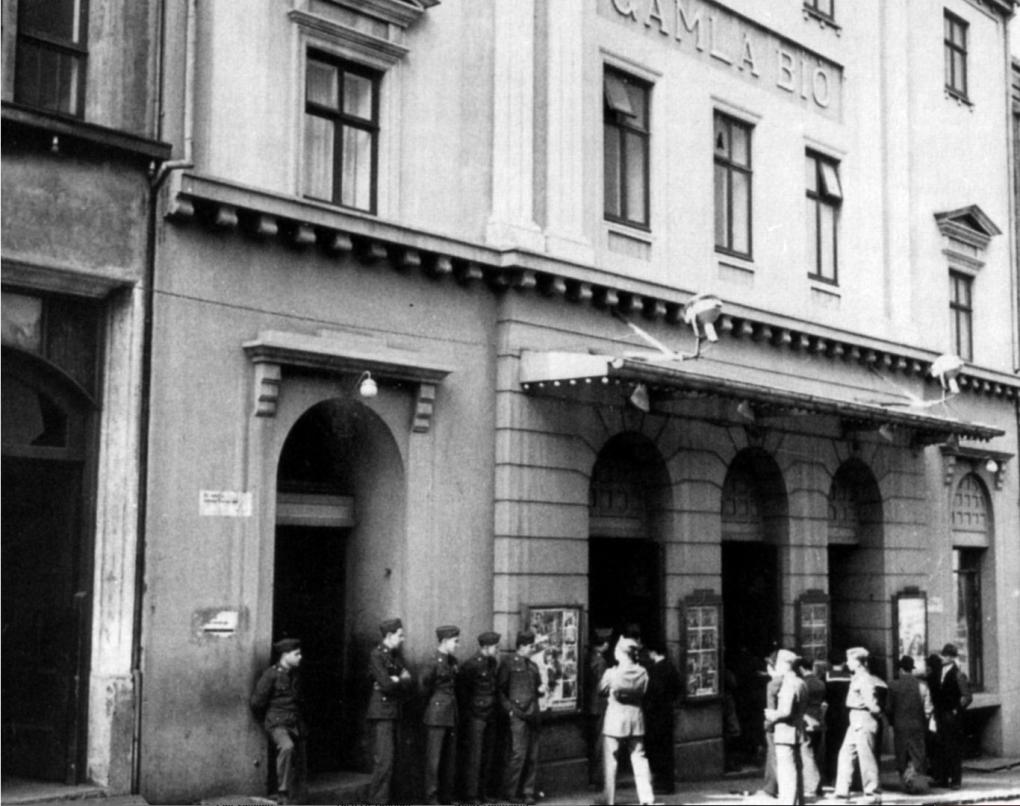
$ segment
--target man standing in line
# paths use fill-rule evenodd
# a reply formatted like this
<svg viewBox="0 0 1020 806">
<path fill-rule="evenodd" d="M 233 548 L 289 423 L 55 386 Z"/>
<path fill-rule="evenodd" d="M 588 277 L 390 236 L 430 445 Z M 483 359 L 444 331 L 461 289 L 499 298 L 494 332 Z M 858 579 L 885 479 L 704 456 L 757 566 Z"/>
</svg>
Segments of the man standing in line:
<svg viewBox="0 0 1020 806">
<path fill-rule="evenodd" d="M 369 666 L 373 688 L 366 717 L 373 728 L 373 772 L 368 796 L 369 802 L 381 804 L 389 803 L 398 725 L 401 715 L 402 705 L 413 686 L 412 678 L 405 665 L 400 650 L 406 638 L 400 618 L 393 618 L 380 623 L 381 642 L 371 652 Z"/>
<path fill-rule="evenodd" d="M 795 653 L 781 648 L 776 655 L 776 671 L 781 680 L 776 709 L 765 709 L 765 719 L 774 724 L 774 737 L 779 803 L 799 806 L 804 803 L 804 786 L 801 747 L 805 739 L 804 716 L 807 709 L 808 691 L 807 686 L 796 670 L 800 659 Z"/>
<path fill-rule="evenodd" d="M 466 755 L 464 774 L 464 799 L 468 802 L 484 802 L 492 787 L 494 755 L 497 725 L 496 691 L 499 662 L 498 655 L 499 633 L 490 631 L 478 635 L 479 648 L 476 654 L 462 664 L 458 679 L 463 713 L 467 716 L 463 750 Z"/>
<path fill-rule="evenodd" d="M 665 653 L 664 647 L 656 642 L 648 642 L 648 686 L 642 701 L 645 727 L 645 747 L 651 771 L 654 791 L 661 794 L 673 794 L 675 790 L 675 754 L 674 750 L 675 702 L 680 692 L 679 674 Z"/>
<path fill-rule="evenodd" d="M 926 751 L 925 746 L 927 726 L 934 709 L 927 685 L 914 676 L 914 659 L 906 654 L 898 662 L 899 676 L 889 684 L 886 712 L 894 731 L 894 745 L 896 766 L 905 790 L 908 794 L 925 794 L 929 791 L 924 773 L 926 769 Z"/>
<path fill-rule="evenodd" d="M 852 675 L 846 698 L 849 723 L 839 754 L 836 780 L 835 797 L 848 798 L 855 765 L 859 765 L 865 799 L 864 803 L 881 803 L 878 761 L 876 757 L 876 746 L 882 710 L 879 703 L 876 682 L 868 668 L 869 652 L 861 646 L 846 650 L 847 666 Z"/>
<path fill-rule="evenodd" d="M 526 631 L 518 633 L 516 643 L 516 653 L 499 667 L 498 688 L 502 706 L 509 718 L 510 740 L 509 754 L 504 779 L 504 798 L 510 802 L 518 802 L 523 793 L 524 802 L 530 805 L 535 803 L 537 769 L 539 750 L 539 727 L 540 723 L 539 700 L 542 693 L 541 673 L 531 658 L 536 640 L 534 633 Z"/>
<path fill-rule="evenodd" d="M 424 666 L 420 680 L 421 690 L 425 699 L 425 710 L 423 720 L 426 730 L 425 792 L 427 803 L 434 804 L 451 802 L 456 771 L 457 730 L 458 716 L 456 693 L 456 680 L 458 672 L 458 665 L 455 653 L 459 643 L 460 629 L 455 626 L 448 625 L 436 628 L 438 645 L 436 653 Z"/>
<path fill-rule="evenodd" d="M 591 644 L 588 650 L 585 707 L 585 735 L 588 754 L 588 786 L 593 789 L 602 789 L 603 783 L 602 755 L 603 745 L 601 732 L 607 701 L 600 693 L 598 687 L 604 673 L 608 667 L 605 654 L 608 649 L 612 630 L 604 628 L 596 628 L 593 632 Z"/>
<path fill-rule="evenodd" d="M 806 797 L 816 797 L 822 795 L 821 770 L 824 764 L 825 744 L 826 685 L 823 680 L 828 663 L 819 659 L 811 662 L 801 660 L 801 667 L 808 697 L 805 724 L 806 739 L 802 747 L 802 758 L 804 774 L 804 791 Z"/>
<path fill-rule="evenodd" d="M 302 712 L 302 700 L 298 671 L 302 658 L 300 640 L 296 638 L 285 638 L 272 645 L 278 656 L 277 662 L 263 672 L 250 699 L 251 710 L 260 718 L 276 749 L 277 800 L 281 804 L 302 802 L 307 777 L 305 739 L 307 731 Z"/>
<path fill-rule="evenodd" d="M 963 713 L 973 700 L 966 675 L 958 667 L 958 649 L 953 643 L 946 643 L 942 650 L 941 657 L 942 662 L 941 679 L 935 699 L 935 712 L 942 758 L 939 766 L 941 778 L 935 782 L 937 786 L 960 789 L 962 777 L 962 759 L 964 735 Z"/>
</svg>

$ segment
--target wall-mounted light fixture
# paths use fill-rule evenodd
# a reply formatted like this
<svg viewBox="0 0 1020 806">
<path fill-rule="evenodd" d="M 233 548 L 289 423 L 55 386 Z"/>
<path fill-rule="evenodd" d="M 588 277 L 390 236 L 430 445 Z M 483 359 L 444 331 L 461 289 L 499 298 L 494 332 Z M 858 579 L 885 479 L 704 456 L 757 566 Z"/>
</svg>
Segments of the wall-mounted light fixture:
<svg viewBox="0 0 1020 806">
<path fill-rule="evenodd" d="M 997 473 L 999 469 L 999 465 L 997 461 L 993 458 L 989 458 L 984 466 L 986 471 L 991 474 Z"/>
<path fill-rule="evenodd" d="M 750 403 L 746 400 L 740 402 L 736 410 L 737 414 L 747 421 L 756 422 L 756 414 L 754 409 Z"/>
<path fill-rule="evenodd" d="M 892 443 L 895 441 L 894 429 L 887 423 L 880 426 L 877 433 L 887 442 Z"/>
<path fill-rule="evenodd" d="M 359 395 L 364 398 L 370 399 L 376 397 L 378 393 L 378 386 L 376 382 L 372 377 L 370 371 L 364 371 L 358 378 L 355 384 L 357 388 Z"/>
<path fill-rule="evenodd" d="M 646 413 L 650 413 L 650 397 L 648 387 L 643 383 L 637 383 L 627 401 L 636 408 Z"/>
</svg>

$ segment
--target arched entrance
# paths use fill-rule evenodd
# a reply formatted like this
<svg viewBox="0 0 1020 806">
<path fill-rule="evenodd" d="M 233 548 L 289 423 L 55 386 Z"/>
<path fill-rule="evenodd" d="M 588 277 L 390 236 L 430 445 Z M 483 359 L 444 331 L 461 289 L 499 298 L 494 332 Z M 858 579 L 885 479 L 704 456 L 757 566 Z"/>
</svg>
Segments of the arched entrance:
<svg viewBox="0 0 1020 806">
<path fill-rule="evenodd" d="M 882 516 L 881 495 L 876 481 L 870 469 L 862 461 L 851 459 L 840 466 L 833 478 L 829 495 L 828 542 L 829 591 L 831 606 L 831 647 L 836 654 L 852 646 L 866 646 L 874 657 L 873 671 L 881 672 L 884 668 L 885 655 L 883 631 L 888 629 L 885 619 L 885 596 L 883 586 Z M 875 606 L 881 608 L 876 619 Z"/>
<path fill-rule="evenodd" d="M 973 686 L 979 689 L 985 686 L 984 645 L 986 641 L 985 625 L 992 629 L 996 620 L 982 615 L 993 612 L 994 597 L 986 581 L 994 585 L 994 574 L 989 571 L 993 566 L 993 523 L 991 501 L 986 487 L 976 473 L 971 472 L 961 478 L 954 492 L 951 514 L 953 549 L 953 574 L 956 591 L 956 629 L 954 639 L 959 651 L 958 661 Z"/>
<path fill-rule="evenodd" d="M 4 347 L 2 378 L 3 458 L 2 535 L 3 775 L 77 783 L 84 735 L 91 595 L 91 537 L 88 527 L 91 461 L 90 438 L 93 403 L 75 383 L 44 361 Z"/>
<path fill-rule="evenodd" d="M 358 401 L 337 399 L 320 403 L 301 415 L 288 434 L 280 455 L 277 478 L 277 511 L 273 600 L 273 639 L 296 635 L 302 639 L 304 660 L 302 670 L 309 726 L 308 761 L 312 774 L 362 766 L 359 703 L 367 700 L 360 646 L 352 638 L 352 623 L 363 609 L 376 610 L 365 568 L 373 562 L 373 552 L 403 533 L 403 469 L 397 448 L 387 427 L 375 413 Z"/>
<path fill-rule="evenodd" d="M 731 769 L 760 762 L 763 757 L 764 738 L 761 715 L 765 700 L 764 658 L 780 641 L 778 548 L 785 536 L 788 510 L 786 491 L 779 468 L 771 457 L 761 449 L 749 448 L 737 454 L 727 472 L 721 498 L 723 627 L 727 671 L 732 674 L 737 714 L 742 730 L 741 736 L 727 747 L 726 766 Z"/>
<path fill-rule="evenodd" d="M 628 433 L 615 436 L 606 443 L 595 462 L 590 483 L 589 519 L 589 604 L 591 625 L 612 627 L 617 634 L 630 624 L 638 624 L 645 639 L 662 640 L 663 614 L 662 594 L 663 582 L 662 542 L 669 489 L 668 473 L 660 454 L 652 442 L 639 434 Z"/>
</svg>

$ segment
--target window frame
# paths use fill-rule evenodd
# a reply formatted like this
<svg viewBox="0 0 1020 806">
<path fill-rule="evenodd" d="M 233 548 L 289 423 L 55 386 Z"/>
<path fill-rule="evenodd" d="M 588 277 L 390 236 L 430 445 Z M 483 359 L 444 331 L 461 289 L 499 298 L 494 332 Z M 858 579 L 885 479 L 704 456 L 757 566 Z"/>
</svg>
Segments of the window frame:
<svg viewBox="0 0 1020 806">
<path fill-rule="evenodd" d="M 973 277 L 966 273 L 950 269 L 949 273 L 950 281 L 949 306 L 950 310 L 950 328 L 951 346 L 959 357 L 968 361 L 973 361 L 973 333 L 974 325 L 973 292 Z M 960 323 L 963 318 L 967 323 L 967 340 L 965 345 L 961 341 L 961 334 Z M 958 292 L 962 287 L 966 292 L 966 299 L 961 299 Z"/>
<path fill-rule="evenodd" d="M 804 0 L 804 8 L 810 14 L 829 22 L 835 22 L 835 6 L 836 0 Z M 830 12 L 823 11 L 820 7 L 821 2 L 827 2 Z"/>
<path fill-rule="evenodd" d="M 973 689 L 980 690 L 984 688 L 982 592 L 982 568 L 988 548 L 953 547 L 953 566 L 954 588 L 957 604 L 957 624 L 962 617 L 966 623 L 967 635 L 966 649 L 967 653 L 967 668 L 963 669 Z M 961 601 L 964 601 L 964 611 L 960 612 Z"/>
<path fill-rule="evenodd" d="M 305 178 L 308 154 L 303 151 L 301 166 L 301 193 L 304 198 L 371 215 L 378 215 L 380 116 L 383 72 L 374 68 L 310 45 L 306 50 L 303 91 L 302 143 L 306 134 L 307 120 L 310 116 L 329 122 L 333 128 L 331 197 L 327 199 L 310 194 Z M 370 178 L 369 203 L 367 208 L 343 203 L 343 141 L 342 132 L 345 127 L 367 132 L 371 138 L 370 155 Z M 334 110 L 309 100 L 307 88 L 309 65 L 313 61 L 331 66 L 337 70 L 337 106 Z M 344 112 L 344 78 L 346 73 L 370 80 L 372 113 L 370 121 Z"/>
<path fill-rule="evenodd" d="M 811 262 L 812 267 L 808 272 L 808 277 L 813 281 L 835 286 L 839 286 L 839 228 L 840 214 L 843 200 L 842 181 L 839 176 L 840 161 L 808 148 L 805 153 L 805 157 L 814 161 L 815 175 L 814 190 L 808 186 L 805 190 L 807 199 L 813 203 L 815 222 L 815 240 Z M 822 255 L 821 240 L 822 236 L 821 217 L 821 210 L 824 205 L 832 208 L 832 276 L 828 277 L 822 271 Z M 822 166 L 830 167 L 834 173 L 831 178 L 826 176 Z M 836 188 L 829 187 L 834 180 Z"/>
<path fill-rule="evenodd" d="M 961 100 L 969 102 L 968 75 L 968 42 L 969 22 L 944 8 L 944 69 L 945 89 L 947 93 Z M 962 79 L 957 81 L 955 55 L 960 56 L 961 64 Z M 957 30 L 960 34 L 962 44 L 956 42 L 953 35 Z"/>
<path fill-rule="evenodd" d="M 749 261 L 753 259 L 753 150 L 752 137 L 754 128 L 752 124 L 719 110 L 715 110 L 713 116 L 713 139 L 719 123 L 725 123 L 727 130 L 729 155 L 725 158 L 720 156 L 713 141 L 713 171 L 717 167 L 726 170 L 726 245 L 720 245 L 716 238 L 715 251 L 722 254 L 738 257 Z M 747 252 L 734 249 L 733 181 L 733 173 L 741 173 L 747 177 L 747 189 L 746 232 Z M 733 161 L 732 146 L 733 141 L 732 132 L 734 127 L 738 127 L 744 131 L 746 137 L 747 159 L 746 166 Z M 718 217 L 718 199 L 714 199 L 714 204 Z"/>
<path fill-rule="evenodd" d="M 79 33 L 77 40 L 54 37 L 41 32 L 26 30 L 23 20 L 22 6 L 32 0 L 17 0 L 17 29 L 15 39 L 14 74 L 12 96 L 15 102 L 33 108 L 79 120 L 84 118 L 88 63 L 88 36 L 89 0 L 78 0 L 77 21 L 72 21 L 72 27 L 76 27 Z M 28 44 L 53 54 L 63 54 L 77 61 L 77 85 L 73 97 L 69 97 L 69 105 L 73 111 L 65 111 L 57 107 L 45 105 L 33 100 L 28 100 L 19 92 L 21 71 L 26 67 L 21 59 L 24 44 Z"/>
<path fill-rule="evenodd" d="M 604 220 L 617 224 L 642 230 L 647 232 L 651 230 L 650 171 L 651 149 L 651 99 L 653 83 L 605 63 L 603 70 L 603 212 Z M 645 217 L 643 221 L 629 216 L 627 197 L 628 179 L 627 134 L 637 137 L 643 142 L 642 181 L 641 191 Z M 622 109 L 614 108 L 607 96 L 610 77 L 630 83 L 641 89 L 644 94 L 644 118 L 638 126 L 631 123 L 628 116 Z M 606 187 L 610 168 L 606 154 L 607 146 L 606 129 L 611 126 L 618 131 L 619 161 L 615 168 L 618 172 L 619 182 L 617 190 L 618 196 L 614 201 L 621 213 L 611 213 L 609 209 L 609 195 Z"/>
</svg>

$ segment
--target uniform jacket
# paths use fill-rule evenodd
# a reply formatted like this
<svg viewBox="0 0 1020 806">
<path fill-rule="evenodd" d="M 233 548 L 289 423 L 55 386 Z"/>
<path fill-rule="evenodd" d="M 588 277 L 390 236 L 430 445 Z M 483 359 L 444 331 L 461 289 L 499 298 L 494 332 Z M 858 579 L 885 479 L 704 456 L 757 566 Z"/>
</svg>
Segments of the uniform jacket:
<svg viewBox="0 0 1020 806">
<path fill-rule="evenodd" d="M 458 685 L 463 712 L 479 719 L 487 719 L 494 713 L 497 700 L 497 681 L 499 666 L 499 657 L 485 655 L 480 652 L 461 664 L 458 679 Z"/>
<path fill-rule="evenodd" d="M 878 686 L 879 681 L 862 667 L 855 672 L 851 678 L 846 697 L 846 705 L 850 726 L 876 731 L 879 726 L 877 719 L 883 712 L 879 701 Z"/>
<path fill-rule="evenodd" d="M 257 683 L 250 700 L 251 709 L 263 722 L 264 728 L 268 731 L 278 727 L 283 727 L 296 732 L 304 732 L 304 724 L 302 716 L 302 699 L 299 680 L 296 672 L 290 671 L 279 665 L 274 665 L 264 672 Z"/>
<path fill-rule="evenodd" d="M 900 677 L 887 685 L 889 690 L 886 708 L 886 712 L 890 722 L 898 733 L 912 730 L 925 731 L 934 707 L 927 684 L 910 674 L 901 672 Z"/>
<path fill-rule="evenodd" d="M 590 715 L 600 716 L 604 713 L 606 706 L 606 699 L 599 691 L 599 683 L 608 666 L 604 653 L 590 648 L 588 658 L 588 679 L 589 683 L 585 701 L 585 712 Z"/>
<path fill-rule="evenodd" d="M 774 716 L 774 740 L 776 744 L 799 744 L 804 738 L 805 733 L 804 718 L 808 705 L 808 687 L 804 680 L 794 672 L 788 672 L 783 676 L 777 699 L 777 707 Z"/>
<path fill-rule="evenodd" d="M 497 678 L 499 695 L 503 709 L 509 714 L 531 722 L 537 722 L 539 718 L 539 700 L 541 689 L 541 674 L 536 664 L 529 659 L 515 653 L 500 665 Z"/>
<path fill-rule="evenodd" d="M 394 720 L 399 718 L 402 703 L 408 696 L 411 686 L 410 678 L 401 678 L 401 674 L 406 668 L 399 652 L 395 652 L 380 643 L 370 652 L 369 669 L 372 680 L 372 692 L 367 713 L 367 719 Z"/>
<path fill-rule="evenodd" d="M 622 662 L 604 672 L 598 691 L 608 694 L 608 701 L 603 723 L 602 733 L 607 736 L 616 737 L 644 736 L 645 731 L 641 700 L 648 689 L 648 674 L 645 668 L 633 662 L 626 663 Z M 620 692 L 628 692 L 627 703 L 620 700 Z"/>
<path fill-rule="evenodd" d="M 458 664 L 454 655 L 437 652 L 425 665 L 420 678 L 421 689 L 426 699 L 423 721 L 425 725 L 441 727 L 455 727 L 458 720 L 456 689 L 458 670 Z"/>
<path fill-rule="evenodd" d="M 935 701 L 936 710 L 940 713 L 960 713 L 972 703 L 972 696 L 967 678 L 954 662 L 942 676 Z"/>
<path fill-rule="evenodd" d="M 778 706 L 778 698 L 779 692 L 782 686 L 782 679 L 770 676 L 766 688 L 765 708 L 775 710 Z M 765 730 L 770 733 L 774 733 L 774 721 L 767 719 L 765 721 Z"/>
</svg>

